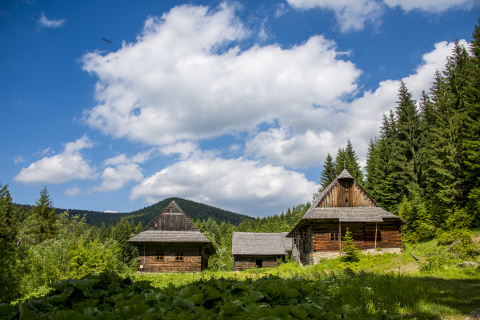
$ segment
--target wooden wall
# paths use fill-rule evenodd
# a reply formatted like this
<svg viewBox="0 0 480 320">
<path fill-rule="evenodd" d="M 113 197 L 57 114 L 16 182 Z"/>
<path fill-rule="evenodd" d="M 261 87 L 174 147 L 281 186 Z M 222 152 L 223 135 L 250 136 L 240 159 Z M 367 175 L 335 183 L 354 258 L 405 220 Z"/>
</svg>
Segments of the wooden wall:
<svg viewBox="0 0 480 320">
<path fill-rule="evenodd" d="M 245 270 L 251 268 L 257 268 L 256 259 L 262 259 L 262 268 L 277 267 L 277 259 L 284 256 L 254 256 L 234 255 L 234 271 L 240 271 Z"/>
<path fill-rule="evenodd" d="M 152 231 L 156 230 L 167 231 L 193 231 L 197 230 L 183 214 L 176 214 L 162 213 L 153 221 L 150 224 L 145 230 Z"/>
<path fill-rule="evenodd" d="M 325 196 L 321 202 L 316 207 L 368 207 L 375 206 L 374 202 L 368 194 L 359 186 L 357 182 L 351 179 L 339 179 Z"/>
<path fill-rule="evenodd" d="M 307 247 L 307 253 L 314 252 L 339 251 L 340 247 L 339 241 L 330 241 L 330 229 L 338 229 L 339 225 L 338 221 L 332 220 L 329 220 L 321 222 L 315 222 L 313 229 L 312 243 L 312 248 L 311 249 Z M 375 248 L 375 223 L 368 223 L 361 222 L 357 223 L 341 223 L 341 238 L 345 235 L 347 227 L 352 234 L 352 236 L 355 244 L 358 249 L 362 250 Z M 376 248 L 402 248 L 402 240 L 399 225 L 394 221 L 390 222 L 378 223 L 377 228 L 377 233 Z M 345 246 L 344 242 L 342 242 L 342 246 Z"/>
<path fill-rule="evenodd" d="M 143 264 L 143 272 L 199 272 L 208 265 L 208 257 L 204 253 L 201 245 L 197 244 L 144 244 L 146 245 L 140 244 L 138 246 L 139 251 L 138 264 L 139 269 Z M 183 252 L 183 261 L 176 261 L 176 252 Z M 164 253 L 164 261 L 157 261 L 157 253 L 162 252 Z"/>
</svg>

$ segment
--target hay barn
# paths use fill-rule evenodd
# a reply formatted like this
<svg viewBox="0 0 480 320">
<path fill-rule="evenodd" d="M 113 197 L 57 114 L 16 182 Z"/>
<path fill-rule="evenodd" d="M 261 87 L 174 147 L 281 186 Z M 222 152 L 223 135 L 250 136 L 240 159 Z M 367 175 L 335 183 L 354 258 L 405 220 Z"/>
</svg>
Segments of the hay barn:
<svg viewBox="0 0 480 320">
<path fill-rule="evenodd" d="M 277 267 L 277 259 L 284 259 L 288 252 L 292 250 L 292 239 L 286 238 L 287 232 L 279 233 L 260 233 L 238 232 L 234 232 L 232 236 L 232 255 L 234 259 L 234 270 L 239 271 L 251 268 Z"/>
</svg>

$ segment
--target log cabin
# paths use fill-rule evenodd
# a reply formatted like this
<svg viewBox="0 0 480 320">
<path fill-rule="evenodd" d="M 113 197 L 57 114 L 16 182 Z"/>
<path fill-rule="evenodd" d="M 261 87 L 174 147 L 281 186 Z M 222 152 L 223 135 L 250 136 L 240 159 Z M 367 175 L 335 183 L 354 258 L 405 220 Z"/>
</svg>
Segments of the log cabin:
<svg viewBox="0 0 480 320">
<path fill-rule="evenodd" d="M 234 232 L 232 236 L 232 255 L 234 259 L 234 270 L 239 271 L 251 268 L 256 268 L 275 267 L 278 265 L 277 260 L 282 258 L 284 261 L 288 251 L 292 251 L 292 247 L 293 239 L 286 238 L 287 232 L 279 233 L 261 233 L 239 232 Z"/>
<path fill-rule="evenodd" d="M 294 239 L 292 258 L 297 260 L 301 265 L 318 263 L 320 259 L 337 257 L 342 254 L 342 237 L 348 229 L 351 233 L 356 247 L 364 252 L 370 254 L 389 253 L 400 253 L 402 246 L 401 227 L 405 222 L 399 217 L 379 207 L 374 200 L 345 169 L 331 184 L 320 193 L 306 213 L 290 232 L 286 236 Z"/>
<path fill-rule="evenodd" d="M 198 230 L 176 202 L 172 200 L 147 226 L 143 231 L 127 241 L 137 245 L 139 253 L 138 262 L 138 270 L 141 272 L 199 272 L 205 269 L 208 265 L 208 257 L 215 253 L 214 245 Z"/>
</svg>

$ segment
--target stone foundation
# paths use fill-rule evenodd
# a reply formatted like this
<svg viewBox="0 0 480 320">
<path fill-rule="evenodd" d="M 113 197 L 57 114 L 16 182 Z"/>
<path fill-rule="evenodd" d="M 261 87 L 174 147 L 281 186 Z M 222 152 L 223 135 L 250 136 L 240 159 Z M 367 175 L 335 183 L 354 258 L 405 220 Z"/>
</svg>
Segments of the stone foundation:
<svg viewBox="0 0 480 320">
<path fill-rule="evenodd" d="M 340 253 L 337 251 L 327 251 L 323 252 L 317 252 L 306 254 L 304 258 L 305 264 L 315 264 L 319 263 L 323 259 L 330 259 L 339 257 Z M 381 254 L 390 253 L 401 254 L 401 248 L 380 248 L 378 249 L 370 249 L 360 250 L 361 253 L 366 255 Z"/>
</svg>

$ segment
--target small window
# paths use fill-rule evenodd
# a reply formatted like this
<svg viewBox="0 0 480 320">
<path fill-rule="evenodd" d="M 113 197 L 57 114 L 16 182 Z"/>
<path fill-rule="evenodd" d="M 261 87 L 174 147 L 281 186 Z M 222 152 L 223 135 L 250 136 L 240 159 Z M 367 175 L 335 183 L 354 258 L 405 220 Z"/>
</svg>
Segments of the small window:
<svg viewBox="0 0 480 320">
<path fill-rule="evenodd" d="M 338 229 L 330 229 L 330 241 L 338 241 L 339 239 L 339 234 Z"/>
<path fill-rule="evenodd" d="M 177 252 L 175 255 L 175 261 L 183 261 L 184 256 L 183 253 L 184 252 Z"/>
<path fill-rule="evenodd" d="M 157 252 L 156 256 L 156 260 L 159 261 L 164 261 L 165 257 L 165 253 L 163 252 Z"/>
</svg>

